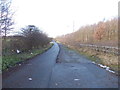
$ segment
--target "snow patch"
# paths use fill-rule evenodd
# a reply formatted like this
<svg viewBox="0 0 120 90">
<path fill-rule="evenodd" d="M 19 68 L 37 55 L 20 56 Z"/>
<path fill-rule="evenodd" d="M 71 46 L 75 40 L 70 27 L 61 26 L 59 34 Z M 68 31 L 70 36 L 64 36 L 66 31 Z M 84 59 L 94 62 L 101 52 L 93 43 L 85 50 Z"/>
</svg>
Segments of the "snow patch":
<svg viewBox="0 0 120 90">
<path fill-rule="evenodd" d="M 116 73 L 114 71 L 110 70 L 109 71 L 109 72 L 114 73 Z"/>
<path fill-rule="evenodd" d="M 93 62 L 91 63 L 95 64 L 97 63 Z"/>
<path fill-rule="evenodd" d="M 106 70 L 109 71 L 109 67 L 106 67 Z"/>
<path fill-rule="evenodd" d="M 103 68 L 112 73 L 115 73 L 115 71 L 110 70 L 110 67 L 105 66 L 101 64 L 98 64 L 98 67 L 99 65 L 102 69 Z"/>
</svg>

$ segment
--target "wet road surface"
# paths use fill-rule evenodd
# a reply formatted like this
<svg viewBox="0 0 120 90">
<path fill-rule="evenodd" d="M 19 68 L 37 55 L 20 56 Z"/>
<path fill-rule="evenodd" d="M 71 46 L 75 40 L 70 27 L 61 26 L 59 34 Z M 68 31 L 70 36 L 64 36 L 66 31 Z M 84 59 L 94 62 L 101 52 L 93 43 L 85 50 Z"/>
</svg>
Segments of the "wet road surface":
<svg viewBox="0 0 120 90">
<path fill-rule="evenodd" d="M 42 54 L 38 56 L 27 62 L 27 64 L 23 65 L 21 65 L 19 70 L 13 71 L 15 72 L 10 73 L 10 75 L 3 78 L 3 88 L 43 88 L 47 87 L 45 88 L 49 87 L 50 78 L 51 78 L 52 69 L 54 66 L 56 62 L 57 54 L 58 56 L 59 49 L 58 45 L 55 43 L 52 48 L 49 49 L 49 50 Z M 31 79 L 33 80 L 28 80 Z"/>
<path fill-rule="evenodd" d="M 3 87 L 6 88 L 117 88 L 118 86 L 118 77 L 115 75 L 107 71 L 106 70 L 95 65 L 89 60 L 76 52 L 66 48 L 62 45 L 60 43 L 60 51 L 59 56 L 58 53 L 59 52 L 59 48 L 57 44 L 55 43 L 53 47 L 46 52 L 41 55 L 38 56 L 29 61 L 28 62 L 28 63 L 22 66 L 22 64 L 20 69 L 13 72 L 9 75 L 3 78 Z M 59 63 L 56 63 L 56 59 L 58 54 L 58 57 L 58 59 Z"/>
</svg>

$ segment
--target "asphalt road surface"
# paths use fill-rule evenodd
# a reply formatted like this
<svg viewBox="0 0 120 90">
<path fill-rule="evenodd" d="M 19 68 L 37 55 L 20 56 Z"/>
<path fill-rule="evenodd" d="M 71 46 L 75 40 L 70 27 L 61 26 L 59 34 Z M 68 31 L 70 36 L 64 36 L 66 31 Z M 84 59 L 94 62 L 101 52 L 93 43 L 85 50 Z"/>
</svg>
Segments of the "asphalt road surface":
<svg viewBox="0 0 120 90">
<path fill-rule="evenodd" d="M 116 75 L 109 72 L 95 65 L 89 60 L 83 56 L 78 54 L 77 52 L 70 50 L 64 47 L 63 45 L 58 45 L 57 43 L 54 43 L 53 47 L 44 53 L 32 59 L 27 61 L 28 62 L 20 66 L 15 70 L 11 72 L 10 71 L 7 75 L 3 75 L 3 88 L 118 88 L 118 78 Z M 57 60 L 60 63 L 56 63 L 56 58 Z M 60 54 L 59 51 L 59 46 L 60 46 Z M 59 56 L 58 54 L 59 52 Z M 58 59 L 57 57 L 58 55 Z"/>
</svg>

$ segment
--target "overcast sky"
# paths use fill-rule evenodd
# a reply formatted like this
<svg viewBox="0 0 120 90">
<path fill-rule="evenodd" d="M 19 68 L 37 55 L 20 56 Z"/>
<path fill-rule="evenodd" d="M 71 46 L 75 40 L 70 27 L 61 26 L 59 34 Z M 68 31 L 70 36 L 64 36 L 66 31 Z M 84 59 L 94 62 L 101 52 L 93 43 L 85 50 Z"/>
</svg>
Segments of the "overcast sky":
<svg viewBox="0 0 120 90">
<path fill-rule="evenodd" d="M 26 26 L 27 25 L 35 25 L 45 32 L 50 36 L 54 37 L 60 35 L 62 35 L 68 33 L 73 32 L 73 20 L 74 22 L 74 30 L 78 30 L 81 26 L 85 26 L 85 25 L 97 23 L 98 21 L 102 21 L 105 17 L 106 21 L 108 19 L 110 19 L 118 15 L 118 1 L 120 0 L 13 0 L 12 5 L 13 3 L 13 8 L 16 12 L 14 16 L 16 30 L 18 30 L 21 28 Z"/>
</svg>

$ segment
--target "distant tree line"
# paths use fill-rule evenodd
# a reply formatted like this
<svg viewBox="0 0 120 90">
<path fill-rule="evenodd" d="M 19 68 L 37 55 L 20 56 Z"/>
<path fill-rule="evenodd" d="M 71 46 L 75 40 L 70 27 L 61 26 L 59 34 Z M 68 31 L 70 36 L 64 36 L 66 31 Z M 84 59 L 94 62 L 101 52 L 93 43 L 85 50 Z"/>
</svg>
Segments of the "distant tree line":
<svg viewBox="0 0 120 90">
<path fill-rule="evenodd" d="M 118 18 L 113 18 L 113 19 L 105 21 L 101 21 L 96 24 L 91 25 L 87 25 L 83 27 L 81 27 L 78 31 L 65 35 L 58 37 L 56 39 L 62 42 L 70 44 L 79 43 L 86 43 L 93 44 L 98 42 L 101 43 L 99 42 L 104 42 L 113 41 L 117 43 L 118 39 Z"/>
</svg>

